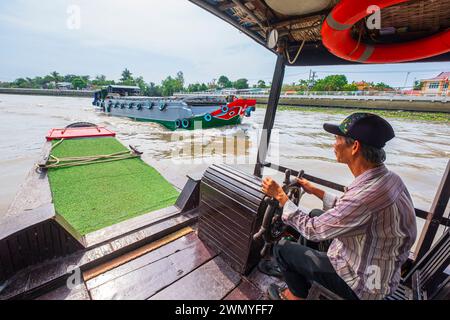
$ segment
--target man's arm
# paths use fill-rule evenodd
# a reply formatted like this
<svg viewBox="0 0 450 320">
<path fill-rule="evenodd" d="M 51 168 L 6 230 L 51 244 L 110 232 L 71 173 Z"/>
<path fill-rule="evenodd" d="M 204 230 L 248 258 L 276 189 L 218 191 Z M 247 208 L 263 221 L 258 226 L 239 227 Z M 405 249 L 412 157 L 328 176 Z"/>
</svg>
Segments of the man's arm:
<svg viewBox="0 0 450 320">
<path fill-rule="evenodd" d="M 323 201 L 323 210 L 326 211 L 334 207 L 338 199 L 339 198 L 335 195 L 325 191 L 317 187 L 313 184 L 307 180 L 303 178 L 299 178 L 301 179 L 297 179 L 299 185 L 301 185 L 304 190 L 309 194 L 313 194 L 314 195 Z M 284 207 L 284 203 L 289 199 L 282 199 L 284 200 L 282 204 Z"/>
<path fill-rule="evenodd" d="M 335 207 L 328 210 L 320 216 L 311 218 L 303 209 L 297 207 L 292 201 L 288 200 L 284 201 L 284 207 L 282 219 L 285 223 L 290 225 L 296 229 L 306 238 L 313 241 L 320 241 L 332 239 L 343 235 L 347 236 L 361 234 L 365 232 L 365 224 L 370 218 L 369 209 L 360 201 L 356 200 L 351 196 L 345 195 L 337 202 Z"/>
<path fill-rule="evenodd" d="M 284 207 L 282 220 L 296 229 L 306 238 L 313 241 L 321 241 L 331 239 L 341 235 L 355 235 L 365 233 L 365 224 L 370 218 L 370 212 L 366 205 L 352 193 L 346 193 L 337 201 L 335 206 L 327 211 L 319 217 L 310 218 L 306 211 L 296 206 L 288 197 L 279 185 L 272 179 L 268 177 L 263 180 L 262 187 L 262 191 L 269 196 L 273 197 Z M 324 199 L 328 197 L 324 194 Z"/>
</svg>

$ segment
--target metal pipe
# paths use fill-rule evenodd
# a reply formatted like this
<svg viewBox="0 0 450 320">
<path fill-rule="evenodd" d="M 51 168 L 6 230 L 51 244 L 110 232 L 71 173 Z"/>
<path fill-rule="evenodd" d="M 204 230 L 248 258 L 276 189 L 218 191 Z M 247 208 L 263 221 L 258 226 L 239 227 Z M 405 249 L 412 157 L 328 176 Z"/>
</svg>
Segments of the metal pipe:
<svg viewBox="0 0 450 320">
<path fill-rule="evenodd" d="M 263 163 L 265 162 L 270 141 L 271 133 L 274 123 L 276 113 L 281 92 L 281 90 L 285 72 L 285 57 L 281 54 L 278 56 L 275 69 L 270 93 L 263 126 L 263 129 L 257 155 L 257 160 L 254 171 L 254 176 L 262 177 L 263 167 Z"/>
</svg>

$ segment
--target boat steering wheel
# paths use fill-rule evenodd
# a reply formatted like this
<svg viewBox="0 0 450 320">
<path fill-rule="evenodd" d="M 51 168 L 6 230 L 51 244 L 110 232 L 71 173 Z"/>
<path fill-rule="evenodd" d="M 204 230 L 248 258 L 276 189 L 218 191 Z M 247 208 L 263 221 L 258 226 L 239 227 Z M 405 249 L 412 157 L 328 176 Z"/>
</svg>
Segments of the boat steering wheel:
<svg viewBox="0 0 450 320">
<path fill-rule="evenodd" d="M 287 227 L 281 219 L 283 209 L 279 207 L 278 201 L 270 197 L 265 197 L 263 201 L 267 204 L 261 227 L 258 232 L 254 234 L 253 239 L 256 240 L 262 237 L 264 241 L 264 245 L 260 253 L 262 257 L 267 255 L 270 247 L 280 239 L 286 231 Z M 297 179 L 302 177 L 304 174 L 304 170 L 300 171 L 297 177 L 291 178 L 291 170 L 286 170 L 285 177 L 282 188 L 289 198 L 297 206 L 305 192 L 301 186 L 297 183 Z"/>
</svg>

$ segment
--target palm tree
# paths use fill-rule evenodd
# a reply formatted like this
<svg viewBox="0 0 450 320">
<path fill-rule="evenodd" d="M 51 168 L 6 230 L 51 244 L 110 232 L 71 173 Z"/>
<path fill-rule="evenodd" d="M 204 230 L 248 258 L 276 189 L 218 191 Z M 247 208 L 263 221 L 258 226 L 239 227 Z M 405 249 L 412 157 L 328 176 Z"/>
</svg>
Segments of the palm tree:
<svg viewBox="0 0 450 320">
<path fill-rule="evenodd" d="M 123 82 L 127 81 L 132 80 L 133 80 L 132 74 L 126 67 L 125 69 L 122 73 L 122 78 L 119 80 Z"/>
<path fill-rule="evenodd" d="M 59 82 L 63 80 L 62 76 L 58 73 L 58 72 L 54 71 L 50 73 L 50 77 L 52 78 L 54 82 Z"/>
</svg>

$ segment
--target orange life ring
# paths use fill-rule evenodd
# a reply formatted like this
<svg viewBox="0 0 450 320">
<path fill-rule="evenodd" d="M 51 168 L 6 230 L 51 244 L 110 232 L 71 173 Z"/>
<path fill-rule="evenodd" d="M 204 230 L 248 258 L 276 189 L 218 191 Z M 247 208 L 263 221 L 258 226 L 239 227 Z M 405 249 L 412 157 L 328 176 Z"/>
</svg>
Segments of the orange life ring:
<svg viewBox="0 0 450 320">
<path fill-rule="evenodd" d="M 323 44 L 330 52 L 342 59 L 364 63 L 392 63 L 419 60 L 446 53 L 450 51 L 450 30 L 443 31 L 426 38 L 416 40 L 397 44 L 386 44 L 374 45 L 359 43 L 351 36 L 351 30 L 353 25 L 368 15 L 367 10 L 370 6 L 375 5 L 382 9 L 397 4 L 410 1 L 411 0 L 342 0 L 332 11 L 324 22 L 321 31 Z"/>
</svg>

